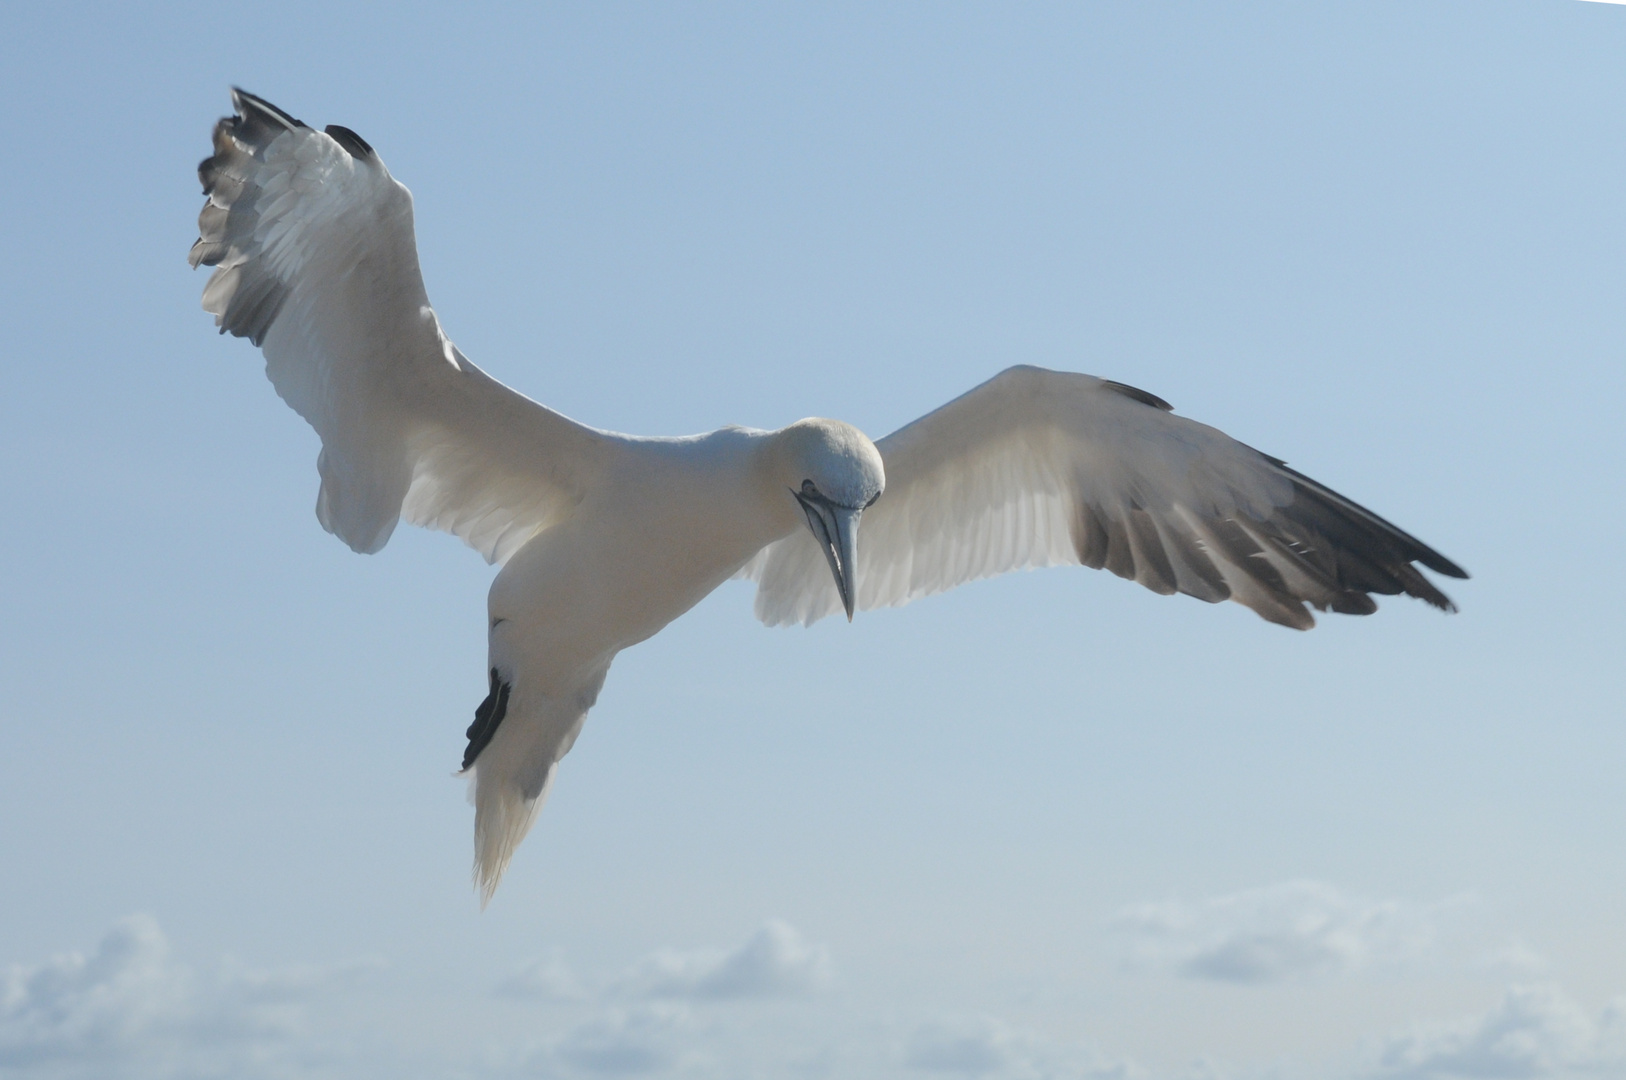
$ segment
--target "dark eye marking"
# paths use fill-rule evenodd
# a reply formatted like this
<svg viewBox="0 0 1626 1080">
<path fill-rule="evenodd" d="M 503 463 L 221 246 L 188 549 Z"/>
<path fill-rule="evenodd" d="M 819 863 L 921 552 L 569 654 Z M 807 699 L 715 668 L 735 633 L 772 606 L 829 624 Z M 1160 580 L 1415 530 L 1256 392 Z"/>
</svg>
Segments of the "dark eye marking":
<svg viewBox="0 0 1626 1080">
<path fill-rule="evenodd" d="M 881 493 L 877 493 L 861 506 L 852 506 L 834 501 L 820 492 L 814 482 L 809 479 L 803 482 L 800 492 L 790 489 L 795 496 L 803 503 L 804 508 L 809 504 L 848 510 L 861 510 L 868 509 L 879 498 Z"/>
</svg>

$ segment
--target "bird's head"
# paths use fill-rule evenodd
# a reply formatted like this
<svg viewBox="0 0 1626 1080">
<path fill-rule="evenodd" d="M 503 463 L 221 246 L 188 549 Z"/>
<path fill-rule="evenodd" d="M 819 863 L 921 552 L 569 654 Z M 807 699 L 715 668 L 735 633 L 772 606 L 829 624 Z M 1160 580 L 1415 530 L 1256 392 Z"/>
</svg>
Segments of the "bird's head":
<svg viewBox="0 0 1626 1080">
<path fill-rule="evenodd" d="M 799 421 L 779 431 L 780 478 L 804 514 L 810 531 L 826 557 L 847 616 L 851 620 L 856 599 L 857 530 L 860 516 L 883 492 L 885 481 L 882 457 L 872 441 L 854 426 L 833 420 L 814 418 Z"/>
</svg>

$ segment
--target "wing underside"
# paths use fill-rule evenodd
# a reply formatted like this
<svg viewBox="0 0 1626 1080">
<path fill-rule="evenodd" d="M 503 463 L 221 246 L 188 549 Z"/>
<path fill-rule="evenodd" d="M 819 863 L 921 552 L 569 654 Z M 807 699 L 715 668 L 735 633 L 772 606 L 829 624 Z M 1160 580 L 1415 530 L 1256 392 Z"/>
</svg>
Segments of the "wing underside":
<svg viewBox="0 0 1626 1080">
<path fill-rule="evenodd" d="M 399 518 L 459 535 L 492 561 L 502 561 L 533 535 L 570 512 L 612 451 L 613 439 L 542 407 L 487 376 L 451 345 L 427 299 L 417 261 L 410 192 L 392 178 L 366 140 L 337 125 L 320 133 L 251 94 L 233 91 L 237 115 L 220 120 L 214 131 L 214 154 L 198 168 L 207 198 L 190 261 L 215 268 L 202 299 L 222 330 L 262 346 L 267 373 L 279 394 L 315 428 L 322 441 L 317 511 L 322 524 L 356 550 L 370 553 L 385 545 Z"/>
<path fill-rule="evenodd" d="M 1455 577 L 1467 576 L 1454 563 L 1365 508 L 1214 429 L 1172 414 L 1164 401 L 1142 391 L 1091 376 L 1015 367 L 877 443 L 887 472 L 887 490 L 861 521 L 858 562 L 858 607 L 895 606 L 972 580 L 1019 569 L 1069 564 L 1102 568 L 1164 594 L 1179 592 L 1210 602 L 1236 600 L 1273 622 L 1302 630 L 1314 625 L 1309 608 L 1364 615 L 1377 609 L 1372 595 L 1408 594 L 1447 611 L 1455 607 L 1412 563 Z M 765 549 L 741 574 L 759 581 L 757 615 L 770 624 L 814 621 L 838 610 L 839 601 L 812 538 L 796 533 Z"/>
</svg>

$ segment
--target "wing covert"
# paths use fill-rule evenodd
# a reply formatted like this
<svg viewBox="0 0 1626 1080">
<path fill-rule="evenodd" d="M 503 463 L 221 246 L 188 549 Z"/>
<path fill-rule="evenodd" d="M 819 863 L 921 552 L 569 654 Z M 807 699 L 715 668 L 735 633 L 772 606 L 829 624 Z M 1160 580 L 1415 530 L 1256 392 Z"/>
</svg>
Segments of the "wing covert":
<svg viewBox="0 0 1626 1080">
<path fill-rule="evenodd" d="M 233 90 L 237 116 L 223 118 L 214 128 L 214 154 L 198 167 L 206 197 L 190 262 L 216 267 L 202 295 L 222 332 L 245 337 L 263 349 L 268 376 L 281 397 L 313 426 L 322 440 L 317 514 L 324 527 L 361 553 L 382 549 L 399 519 L 455 533 L 492 561 L 503 561 L 526 540 L 570 512 L 614 449 L 612 437 L 562 417 L 500 384 L 469 362 L 446 337 L 428 301 L 417 260 L 410 193 L 392 177 L 370 145 L 345 127 L 318 132 L 256 96 Z"/>
</svg>

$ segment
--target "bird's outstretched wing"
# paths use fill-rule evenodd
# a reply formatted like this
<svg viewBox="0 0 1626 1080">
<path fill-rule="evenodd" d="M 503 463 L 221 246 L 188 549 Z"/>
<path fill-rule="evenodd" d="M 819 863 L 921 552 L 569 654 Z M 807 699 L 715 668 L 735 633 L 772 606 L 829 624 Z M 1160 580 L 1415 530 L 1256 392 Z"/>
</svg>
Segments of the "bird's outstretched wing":
<svg viewBox="0 0 1626 1080">
<path fill-rule="evenodd" d="M 1103 567 L 1163 594 L 1182 592 L 1206 601 L 1237 600 L 1270 621 L 1305 630 L 1315 623 L 1305 604 L 1324 610 L 1366 615 L 1377 607 L 1369 594 L 1406 593 L 1447 611 L 1455 608 L 1411 563 L 1454 577 L 1468 576 L 1439 553 L 1357 504 L 1212 428 L 1172 414 L 1168 405 L 1151 394 L 1092 376 L 1016 366 L 878 442 L 887 474 L 884 494 L 862 517 L 858 538 L 858 608 L 891 606 L 1010 570 L 1067 564 Z M 812 622 L 841 609 L 823 554 L 803 529 L 761 551 L 741 574 L 759 581 L 756 614 L 768 624 Z"/>
<path fill-rule="evenodd" d="M 455 533 L 492 561 L 503 561 L 535 533 L 567 515 L 614 452 L 615 440 L 517 394 L 477 369 L 447 340 L 427 299 L 417 260 L 410 192 L 393 179 L 371 146 L 350 130 L 333 125 L 320 133 L 257 97 L 234 89 L 236 114 L 214 127 L 214 154 L 198 167 L 207 198 L 190 262 L 217 267 L 203 292 L 203 305 L 226 331 L 261 345 L 275 390 L 321 435 L 319 520 L 356 551 L 373 552 L 385 545 L 398 519 Z"/>
</svg>

